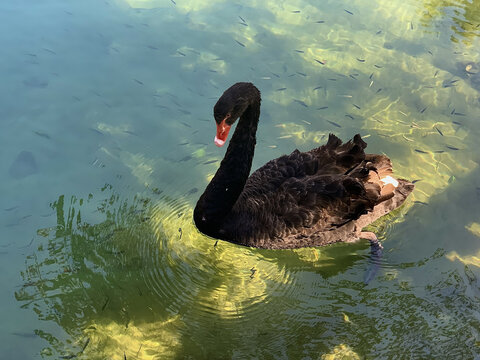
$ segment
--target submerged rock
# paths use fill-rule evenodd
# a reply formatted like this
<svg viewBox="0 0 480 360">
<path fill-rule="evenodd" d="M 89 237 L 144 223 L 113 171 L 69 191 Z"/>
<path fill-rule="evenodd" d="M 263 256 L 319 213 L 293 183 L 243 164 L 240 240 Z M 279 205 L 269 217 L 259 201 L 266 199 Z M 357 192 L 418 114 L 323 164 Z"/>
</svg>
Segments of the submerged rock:
<svg viewBox="0 0 480 360">
<path fill-rule="evenodd" d="M 9 169 L 9 173 L 13 178 L 20 179 L 38 172 L 36 161 L 33 154 L 28 151 L 23 151 L 18 154 L 15 160 L 11 165 Z"/>
<path fill-rule="evenodd" d="M 467 80 L 474 89 L 480 90 L 480 63 L 476 62 L 457 62 L 455 65 L 456 69 L 455 70 L 455 75 Z"/>
</svg>

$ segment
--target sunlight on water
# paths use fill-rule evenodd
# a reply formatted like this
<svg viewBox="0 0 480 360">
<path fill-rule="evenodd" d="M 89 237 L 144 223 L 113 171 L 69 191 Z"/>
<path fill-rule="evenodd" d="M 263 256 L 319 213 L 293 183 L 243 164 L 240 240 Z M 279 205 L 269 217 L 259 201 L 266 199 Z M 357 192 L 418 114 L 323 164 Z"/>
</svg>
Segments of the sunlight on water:
<svg viewBox="0 0 480 360">
<path fill-rule="evenodd" d="M 5 358 L 85 359 L 246 358 L 429 358 L 473 358 L 479 356 L 480 309 L 478 276 L 480 272 L 480 178 L 478 145 L 480 102 L 480 3 L 463 0 L 316 2 L 304 0 L 231 3 L 223 0 L 117 0 L 108 2 L 7 3 L 0 6 L 3 57 L 0 66 L 4 82 L 0 110 L 4 122 L 1 178 L 4 192 L 1 200 L 3 238 L 0 244 L 3 295 L 0 299 L 5 315 L 0 340 Z M 262 111 L 253 168 L 296 148 L 304 151 L 325 143 L 331 131 L 345 141 L 359 132 L 368 143 L 368 152 L 388 154 L 397 175 L 415 182 L 416 189 L 404 206 L 368 227 L 382 240 L 385 254 L 377 277 L 367 286 L 362 281 L 370 260 L 368 242 L 287 251 L 244 248 L 200 235 L 192 221 L 193 206 L 218 167 L 224 153 L 213 145 L 215 127 L 211 109 L 223 91 L 237 81 L 253 81 L 262 92 Z"/>
</svg>

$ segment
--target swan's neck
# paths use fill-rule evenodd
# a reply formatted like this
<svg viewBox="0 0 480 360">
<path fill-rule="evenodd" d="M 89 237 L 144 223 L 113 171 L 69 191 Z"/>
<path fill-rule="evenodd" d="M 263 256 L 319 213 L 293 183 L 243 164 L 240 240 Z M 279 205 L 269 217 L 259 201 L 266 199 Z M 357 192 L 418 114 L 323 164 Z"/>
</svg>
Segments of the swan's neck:
<svg viewBox="0 0 480 360">
<path fill-rule="evenodd" d="M 240 118 L 239 122 L 231 139 L 226 153 L 219 168 L 196 205 L 194 216 L 195 222 L 199 230 L 208 235 L 222 238 L 221 229 L 222 225 L 242 192 L 249 175 L 251 169 L 256 141 L 256 134 L 260 112 L 260 99 L 253 101 L 247 108 Z"/>
</svg>

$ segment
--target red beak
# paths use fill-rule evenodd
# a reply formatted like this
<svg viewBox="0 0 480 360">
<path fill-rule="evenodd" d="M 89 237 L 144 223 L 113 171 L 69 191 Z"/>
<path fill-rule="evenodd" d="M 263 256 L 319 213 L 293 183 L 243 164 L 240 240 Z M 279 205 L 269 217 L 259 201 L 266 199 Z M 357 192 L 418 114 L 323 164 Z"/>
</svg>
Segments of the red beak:
<svg viewBox="0 0 480 360">
<path fill-rule="evenodd" d="M 217 130 L 214 142 L 218 147 L 222 147 L 225 143 L 229 133 L 231 126 L 227 124 L 226 125 L 226 121 L 229 117 L 228 115 L 226 118 L 221 121 L 221 123 L 217 124 Z"/>
</svg>

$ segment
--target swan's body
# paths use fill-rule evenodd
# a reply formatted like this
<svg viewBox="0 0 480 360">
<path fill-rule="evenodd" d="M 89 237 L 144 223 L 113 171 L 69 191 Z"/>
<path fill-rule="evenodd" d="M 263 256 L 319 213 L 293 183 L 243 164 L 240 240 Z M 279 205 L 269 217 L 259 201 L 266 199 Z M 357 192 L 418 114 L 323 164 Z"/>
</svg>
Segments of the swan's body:
<svg viewBox="0 0 480 360">
<path fill-rule="evenodd" d="M 337 242 L 351 242 L 363 237 L 362 228 L 401 205 L 413 189 L 414 185 L 405 180 L 393 178 L 390 160 L 384 155 L 364 154 L 366 144 L 358 134 L 344 145 L 335 135 L 330 135 L 327 144 L 305 153 L 296 150 L 290 154 L 270 161 L 249 176 L 256 142 L 256 133 L 260 112 L 260 91 L 250 83 L 236 83 L 224 93 L 215 106 L 215 117 L 217 128 L 216 144 L 220 146 L 224 144 L 231 125 L 240 117 L 239 122 L 220 167 L 196 205 L 194 219 L 197 228 L 206 235 L 242 245 L 261 248 L 280 249 L 321 246 Z"/>
</svg>

